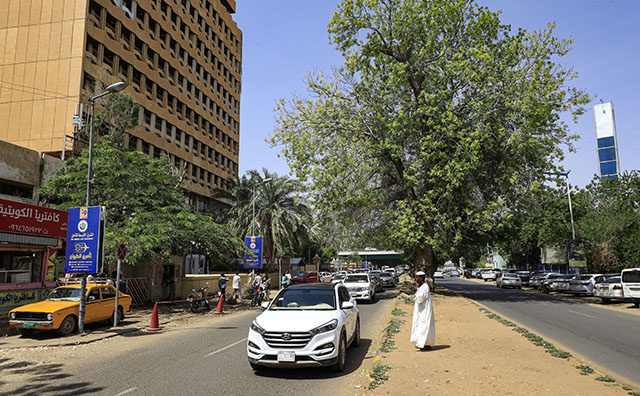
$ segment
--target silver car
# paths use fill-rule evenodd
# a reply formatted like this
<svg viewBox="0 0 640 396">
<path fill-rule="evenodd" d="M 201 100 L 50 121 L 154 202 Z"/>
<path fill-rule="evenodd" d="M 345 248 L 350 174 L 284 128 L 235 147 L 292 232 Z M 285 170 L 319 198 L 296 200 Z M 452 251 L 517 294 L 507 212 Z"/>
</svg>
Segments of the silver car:
<svg viewBox="0 0 640 396">
<path fill-rule="evenodd" d="M 603 303 L 609 303 L 612 299 L 623 300 L 624 298 L 622 285 L 620 276 L 616 276 L 607 279 L 595 285 L 593 292 L 593 296 L 598 297 L 602 299 Z"/>
<path fill-rule="evenodd" d="M 597 284 L 605 280 L 605 277 L 601 274 L 583 274 L 577 276 L 569 281 L 570 287 L 570 292 L 575 294 L 579 294 L 592 295 L 596 284 Z"/>
<path fill-rule="evenodd" d="M 522 287 L 522 283 L 521 279 L 517 274 L 513 273 L 504 273 L 496 279 L 496 287 L 502 288 L 509 287 L 521 289 Z"/>
</svg>

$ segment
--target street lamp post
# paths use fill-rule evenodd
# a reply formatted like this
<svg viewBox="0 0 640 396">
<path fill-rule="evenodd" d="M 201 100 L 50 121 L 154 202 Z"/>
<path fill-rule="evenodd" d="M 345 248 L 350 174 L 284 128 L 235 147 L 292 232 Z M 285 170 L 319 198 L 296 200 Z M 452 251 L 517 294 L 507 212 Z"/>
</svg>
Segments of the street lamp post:
<svg viewBox="0 0 640 396">
<path fill-rule="evenodd" d="M 86 199 L 85 205 L 89 208 L 91 200 L 91 184 L 93 183 L 92 174 L 92 165 L 93 155 L 92 151 L 93 141 L 94 116 L 95 106 L 95 100 L 112 93 L 118 92 L 125 88 L 127 84 L 121 81 L 108 86 L 105 91 L 88 99 L 91 104 L 91 121 L 90 126 L 89 147 L 88 170 L 87 178 Z M 80 301 L 78 326 L 80 334 L 84 332 L 84 323 L 86 300 L 85 302 L 86 286 L 87 277 L 84 273 L 81 280 L 81 295 L 82 297 Z"/>
<path fill-rule="evenodd" d="M 572 204 L 570 192 L 570 186 L 568 181 L 568 177 L 570 172 L 570 170 L 566 172 L 548 172 L 545 174 L 549 175 L 560 176 L 564 176 L 566 181 L 566 184 L 568 199 L 570 215 L 572 234 L 572 239 L 574 240 L 576 239 L 574 222 L 572 208 Z"/>
</svg>

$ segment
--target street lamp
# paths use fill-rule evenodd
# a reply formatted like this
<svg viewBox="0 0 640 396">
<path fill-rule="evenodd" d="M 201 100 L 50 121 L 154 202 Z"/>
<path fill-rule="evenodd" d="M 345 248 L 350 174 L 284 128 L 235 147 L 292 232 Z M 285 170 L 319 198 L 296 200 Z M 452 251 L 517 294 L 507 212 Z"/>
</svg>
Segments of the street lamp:
<svg viewBox="0 0 640 396">
<path fill-rule="evenodd" d="M 568 198 L 569 207 L 571 223 L 572 233 L 572 239 L 574 240 L 576 239 L 574 222 L 572 209 L 572 205 L 570 191 L 570 187 L 568 182 L 568 178 L 569 174 L 571 171 L 570 170 L 566 172 L 546 172 L 544 173 L 548 175 L 559 176 L 564 176 L 566 181 L 567 192 Z"/>
<path fill-rule="evenodd" d="M 252 216 L 253 216 L 251 224 L 251 230 L 252 236 L 255 236 L 254 232 L 255 214 L 255 184 L 253 185 L 252 194 Z M 262 185 L 272 180 L 271 176 L 270 178 L 263 179 L 260 183 L 260 185 Z"/>
<path fill-rule="evenodd" d="M 88 170 L 87 178 L 86 199 L 85 206 L 90 207 L 92 176 L 92 164 L 93 156 L 92 152 L 93 140 L 94 116 L 95 106 L 95 101 L 103 96 L 123 90 L 127 85 L 126 83 L 121 81 L 110 85 L 106 88 L 104 92 L 90 98 L 89 99 L 91 106 L 91 121 L 90 126 L 89 147 Z M 84 330 L 84 323 L 86 300 L 85 302 L 86 286 L 87 277 L 84 273 L 81 280 L 81 297 L 79 311 L 79 318 L 78 322 L 79 332 L 82 334 Z"/>
</svg>

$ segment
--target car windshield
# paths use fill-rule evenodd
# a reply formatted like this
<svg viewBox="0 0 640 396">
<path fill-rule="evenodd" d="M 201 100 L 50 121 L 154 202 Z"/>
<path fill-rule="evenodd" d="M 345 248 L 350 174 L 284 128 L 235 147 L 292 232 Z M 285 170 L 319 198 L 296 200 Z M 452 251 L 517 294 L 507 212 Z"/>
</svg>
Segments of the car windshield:
<svg viewBox="0 0 640 396">
<path fill-rule="evenodd" d="M 344 279 L 346 276 L 343 274 L 336 274 L 334 277 L 334 279 Z"/>
<path fill-rule="evenodd" d="M 592 275 L 581 275 L 577 277 L 576 276 L 576 280 L 590 280 L 592 277 Z"/>
<path fill-rule="evenodd" d="M 52 291 L 46 299 L 46 300 L 51 301 L 80 301 L 81 293 L 81 289 L 79 288 L 61 287 L 63 288 L 57 288 Z"/>
<path fill-rule="evenodd" d="M 510 273 L 506 273 L 502 275 L 505 278 L 518 278 L 518 276 L 519 275 Z"/>
<path fill-rule="evenodd" d="M 298 276 L 303 277 L 304 277 L 308 276 L 308 272 L 300 272 Z"/>
<path fill-rule="evenodd" d="M 368 283 L 369 281 L 367 276 L 365 275 L 350 275 L 346 277 L 345 282 L 348 283 Z"/>
<path fill-rule="evenodd" d="M 620 283 L 621 283 L 621 277 L 617 276 L 619 277 L 613 277 L 606 280 L 602 282 L 603 284 Z"/>
<path fill-rule="evenodd" d="M 336 309 L 335 297 L 335 293 L 333 289 L 321 289 L 299 288 L 288 288 L 282 290 L 277 296 L 275 300 L 269 309 L 272 310 L 332 310 Z"/>
</svg>

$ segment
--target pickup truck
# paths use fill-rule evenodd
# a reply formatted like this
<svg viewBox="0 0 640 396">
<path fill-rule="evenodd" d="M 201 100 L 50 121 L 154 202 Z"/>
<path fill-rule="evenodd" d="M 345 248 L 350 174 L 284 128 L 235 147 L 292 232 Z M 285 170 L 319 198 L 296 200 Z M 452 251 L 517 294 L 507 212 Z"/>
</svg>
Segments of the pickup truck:
<svg viewBox="0 0 640 396">
<path fill-rule="evenodd" d="M 302 272 L 301 272 L 296 276 L 292 278 L 292 283 L 315 283 L 320 282 L 320 277 L 317 271 L 304 271 Z"/>
</svg>

